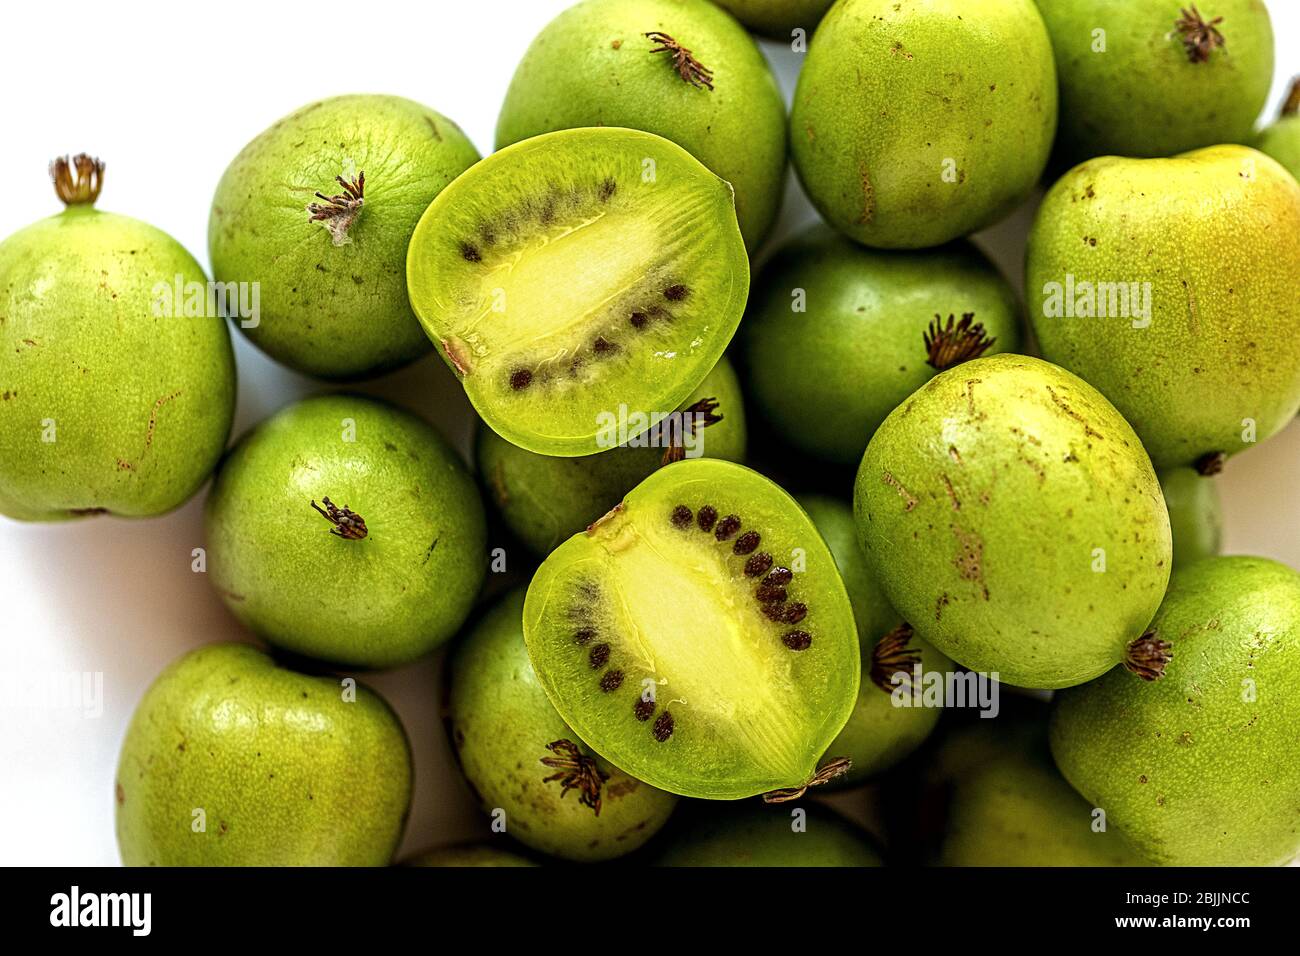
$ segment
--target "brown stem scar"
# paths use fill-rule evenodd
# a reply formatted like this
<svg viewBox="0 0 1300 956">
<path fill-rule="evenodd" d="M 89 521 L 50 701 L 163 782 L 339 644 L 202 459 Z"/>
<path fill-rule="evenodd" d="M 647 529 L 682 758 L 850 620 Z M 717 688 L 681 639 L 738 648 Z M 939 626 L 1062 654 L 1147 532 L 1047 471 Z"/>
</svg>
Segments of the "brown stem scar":
<svg viewBox="0 0 1300 956">
<path fill-rule="evenodd" d="M 1124 664 L 1125 668 L 1145 681 L 1153 681 L 1162 677 L 1168 664 L 1173 658 L 1171 646 L 1168 642 L 1158 639 L 1156 630 L 1152 628 L 1130 644 L 1127 649 Z"/>
<path fill-rule="evenodd" d="M 913 668 L 921 663 L 921 653 L 918 649 L 907 647 L 913 635 L 913 626 L 904 622 L 881 638 L 873 648 L 870 671 L 870 679 L 875 686 L 888 693 L 892 693 L 893 689 L 903 683 L 909 683 Z M 896 683 L 892 679 L 896 673 L 904 675 L 904 681 Z"/>
<path fill-rule="evenodd" d="M 1207 62 L 1212 52 L 1218 48 L 1226 48 L 1226 39 L 1217 26 L 1223 22 L 1223 16 L 1216 17 L 1207 22 L 1197 9 L 1194 3 L 1187 8 L 1181 8 L 1181 16 L 1174 22 L 1174 30 L 1178 33 L 1185 48 L 1190 62 L 1195 63 Z"/>
<path fill-rule="evenodd" d="M 715 398 L 710 397 L 701 399 L 682 411 L 672 413 L 660 422 L 656 427 L 661 440 L 666 435 L 668 442 L 661 460 L 661 466 L 683 460 L 686 452 L 684 439 L 687 431 L 694 437 L 697 428 L 712 426 L 723 420 L 724 416 L 720 414 L 715 414 L 719 404 Z"/>
<path fill-rule="evenodd" d="M 93 205 L 99 196 L 102 187 L 105 164 L 100 160 L 81 152 L 74 157 L 58 157 L 50 163 L 49 170 L 58 197 L 66 206 L 83 205 Z"/>
<path fill-rule="evenodd" d="M 950 314 L 945 325 L 941 316 L 936 314 L 923 335 L 923 342 L 927 355 L 927 364 L 940 371 L 980 356 L 996 342 L 996 338 L 988 338 L 982 323 L 974 323 L 975 313 L 963 313 L 961 320 L 957 321 L 954 314 Z"/>
<path fill-rule="evenodd" d="M 596 817 L 600 815 L 602 786 L 609 778 L 608 774 L 600 770 L 594 759 L 584 755 L 572 741 L 561 739 L 548 744 L 545 748 L 557 756 L 541 758 L 541 764 L 559 771 L 542 779 L 545 783 L 561 781 L 561 799 L 571 788 L 579 791 L 579 803 L 592 809 Z"/>
<path fill-rule="evenodd" d="M 350 181 L 341 176 L 334 177 L 344 192 L 328 197 L 318 190 L 314 195 L 321 201 L 309 203 L 306 208 L 310 215 L 309 222 L 321 222 L 331 234 L 333 245 L 340 246 L 350 242 L 348 231 L 359 216 L 364 205 L 364 192 L 365 180 L 364 171 L 360 171 L 356 178 Z"/>
<path fill-rule="evenodd" d="M 697 88 L 713 90 L 713 73 L 695 58 L 690 49 L 685 48 L 671 36 L 660 31 L 652 31 L 643 35 L 658 44 L 650 50 L 651 54 L 664 52 L 669 53 L 673 66 L 682 80 Z"/>
<path fill-rule="evenodd" d="M 798 799 L 802 796 L 811 788 L 826 784 L 847 773 L 852 765 L 851 759 L 846 757 L 838 757 L 831 760 L 817 771 L 808 782 L 799 787 L 775 789 L 762 795 L 765 803 L 783 803 Z"/>
<path fill-rule="evenodd" d="M 1205 453 L 1194 462 L 1194 467 L 1201 476 L 1207 477 L 1219 474 L 1223 469 L 1226 459 L 1226 455 L 1220 451 Z"/>
<path fill-rule="evenodd" d="M 331 534 L 350 540 L 360 540 L 366 538 L 368 531 L 364 518 L 349 509 L 346 505 L 339 509 L 328 496 L 322 499 L 324 509 L 312 499 L 311 506 L 334 526 L 330 531 Z"/>
</svg>

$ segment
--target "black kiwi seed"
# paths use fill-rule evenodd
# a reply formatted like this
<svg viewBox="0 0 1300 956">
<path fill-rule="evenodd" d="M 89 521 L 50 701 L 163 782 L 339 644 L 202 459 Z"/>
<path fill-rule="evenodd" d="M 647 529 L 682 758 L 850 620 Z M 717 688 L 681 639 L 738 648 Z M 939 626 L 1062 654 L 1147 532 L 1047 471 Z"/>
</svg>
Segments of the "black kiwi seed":
<svg viewBox="0 0 1300 956">
<path fill-rule="evenodd" d="M 526 389 L 531 384 L 533 377 L 532 371 L 526 369 L 520 368 L 513 371 L 510 376 L 510 383 L 512 390 L 519 391 Z"/>
<path fill-rule="evenodd" d="M 671 521 L 674 526 L 680 529 L 686 528 L 690 525 L 692 518 L 692 513 L 689 507 L 680 504 L 673 509 L 671 516 Z"/>
<path fill-rule="evenodd" d="M 797 624 L 805 618 L 808 610 L 806 605 L 800 602 L 795 602 L 786 606 L 783 615 L 783 622 L 791 624 Z"/>
<path fill-rule="evenodd" d="M 637 719 L 641 721 L 646 721 L 652 716 L 655 710 L 655 706 L 654 702 L 638 697 L 634 705 L 634 714 Z"/>
<path fill-rule="evenodd" d="M 761 603 L 768 604 L 784 602 L 787 598 L 787 593 L 784 587 L 768 583 L 769 582 L 765 581 L 756 589 L 756 597 Z"/>
<path fill-rule="evenodd" d="M 592 346 L 593 350 L 598 354 L 609 354 L 617 351 L 619 347 L 602 336 L 596 338 Z"/>
<path fill-rule="evenodd" d="M 605 202 L 609 200 L 616 190 L 616 182 L 611 178 L 606 178 L 601 184 L 599 190 L 599 198 L 601 202 Z"/>
<path fill-rule="evenodd" d="M 598 669 L 604 666 L 608 662 L 610 655 L 610 645 L 607 643 L 602 643 L 592 647 L 589 657 L 589 664 L 592 669 Z"/>
<path fill-rule="evenodd" d="M 763 606 L 762 610 L 765 616 L 776 623 L 784 623 L 787 608 L 785 604 L 781 603 L 768 603 Z"/>
<path fill-rule="evenodd" d="M 719 522 L 715 531 L 715 536 L 717 540 L 722 541 L 730 540 L 741 528 L 741 519 L 737 516 L 733 514 L 725 517 Z"/>
<path fill-rule="evenodd" d="M 757 577 L 768 571 L 773 562 L 772 556 L 766 552 L 759 552 L 748 559 L 744 567 L 744 574 L 749 577 Z"/>
<path fill-rule="evenodd" d="M 656 720 L 653 726 L 652 731 L 655 740 L 659 742 L 665 742 L 672 736 L 674 729 L 674 721 L 670 712 L 664 711 Z"/>
<path fill-rule="evenodd" d="M 633 328 L 640 329 L 644 328 L 648 321 L 648 317 L 645 312 L 635 311 L 631 313 L 629 320 Z"/>
<path fill-rule="evenodd" d="M 605 673 L 600 680 L 600 687 L 602 691 L 608 693 L 618 689 L 623 682 L 624 678 L 623 672 L 618 670 L 613 670 Z"/>
<path fill-rule="evenodd" d="M 466 261 L 473 262 L 478 262 L 482 261 L 482 255 L 476 246 L 468 242 L 462 242 L 460 245 L 460 251 L 462 256 Z"/>
<path fill-rule="evenodd" d="M 699 527 L 706 532 L 711 531 L 717 519 L 718 515 L 716 509 L 710 505 L 705 505 L 699 509 L 697 516 L 697 522 Z"/>
<path fill-rule="evenodd" d="M 784 567 L 778 567 L 764 578 L 764 583 L 775 585 L 783 585 L 789 583 L 792 579 L 792 571 Z"/>
<path fill-rule="evenodd" d="M 680 301 L 686 298 L 689 293 L 688 289 L 685 285 L 679 284 L 673 284 L 665 289 L 663 293 L 666 300 L 673 301 Z"/>
<path fill-rule="evenodd" d="M 758 546 L 761 540 L 761 536 L 756 532 L 751 530 L 747 531 L 738 538 L 733 546 L 733 552 L 738 555 L 747 555 L 754 551 Z"/>
<path fill-rule="evenodd" d="M 806 649 L 810 646 L 813 637 L 805 631 L 801 630 L 793 630 L 786 633 L 781 640 L 790 650 L 799 651 Z"/>
<path fill-rule="evenodd" d="M 581 646 L 587 644 L 597 636 L 596 629 L 589 627 L 584 627 L 575 631 L 573 638 L 575 643 Z"/>
</svg>

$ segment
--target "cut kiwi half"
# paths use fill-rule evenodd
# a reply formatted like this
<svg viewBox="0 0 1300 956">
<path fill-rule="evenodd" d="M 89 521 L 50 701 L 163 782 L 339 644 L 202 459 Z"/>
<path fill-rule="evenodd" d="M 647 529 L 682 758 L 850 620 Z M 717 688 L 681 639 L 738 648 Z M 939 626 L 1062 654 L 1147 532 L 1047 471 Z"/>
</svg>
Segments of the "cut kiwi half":
<svg viewBox="0 0 1300 956">
<path fill-rule="evenodd" d="M 817 764 L 854 709 L 860 678 L 858 640 L 850 603 L 832 556 L 810 519 L 788 494 L 756 471 L 722 460 L 691 459 L 662 468 L 640 483 L 614 510 L 552 552 L 532 579 L 524 606 L 525 639 L 536 674 L 558 712 L 585 743 L 615 766 L 655 787 L 689 797 L 732 800 L 765 793 L 771 799 L 788 799 L 848 768 L 832 755 Z"/>
<path fill-rule="evenodd" d="M 538 136 L 505 148 L 466 171 L 434 199 L 416 227 L 407 254 L 409 300 L 426 331 L 462 383 L 472 404 L 491 428 L 512 443 L 543 455 L 578 456 L 605 450 L 611 416 L 663 416 L 675 410 L 717 363 L 738 325 L 748 294 L 749 266 L 730 187 L 675 143 L 649 133 L 613 127 L 565 130 Z"/>
</svg>

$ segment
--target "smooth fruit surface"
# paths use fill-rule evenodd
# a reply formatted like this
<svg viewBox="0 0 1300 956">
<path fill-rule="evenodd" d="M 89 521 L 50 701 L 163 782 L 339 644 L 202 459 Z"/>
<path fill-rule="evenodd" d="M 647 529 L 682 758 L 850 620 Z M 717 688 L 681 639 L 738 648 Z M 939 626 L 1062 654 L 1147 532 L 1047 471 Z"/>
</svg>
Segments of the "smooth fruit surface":
<svg viewBox="0 0 1300 956">
<path fill-rule="evenodd" d="M 1300 184 L 1272 159 L 1245 146 L 1217 146 L 1169 159 L 1098 158 L 1071 169 L 1047 194 L 1029 238 L 1026 281 L 1030 315 L 1043 357 L 1076 373 L 1103 392 L 1133 426 L 1158 468 L 1190 464 L 1207 456 L 1235 454 L 1281 429 L 1300 409 L 1300 298 L 1296 294 L 1296 276 L 1300 274 Z"/>
<path fill-rule="evenodd" d="M 883 865 L 880 855 L 866 834 L 831 811 L 813 803 L 794 808 L 755 806 L 711 808 L 703 810 L 671 838 L 657 859 L 657 865 L 673 867 L 874 867 Z"/>
<path fill-rule="evenodd" d="M 851 607 L 830 552 L 810 520 L 785 491 L 753 471 L 729 462 L 695 458 L 658 470 L 629 493 L 621 505 L 583 534 L 569 539 L 547 558 L 530 584 L 524 611 L 524 631 L 534 668 L 552 703 L 581 739 L 616 766 L 662 789 L 688 796 L 730 800 L 810 784 L 823 754 L 852 711 L 859 680 L 858 648 Z"/>
<path fill-rule="evenodd" d="M 1051 728 L 1052 753 L 1066 778 L 1155 862 L 1172 866 L 1281 865 L 1300 852 L 1300 764 L 1296 760 L 1295 728 L 1300 724 L 1300 573 L 1268 559 L 1235 556 L 1205 559 L 1175 573 L 1167 596 L 1153 623 L 1158 635 L 1172 645 L 1173 658 L 1161 680 L 1149 684 L 1119 670 L 1056 697 Z"/>
<path fill-rule="evenodd" d="M 220 468 L 205 510 L 211 580 L 234 616 L 272 643 L 307 656 L 353 666 L 389 667 L 415 659 L 449 638 L 465 619 L 477 595 L 486 567 L 485 522 L 480 494 L 457 454 L 430 425 L 403 410 L 371 399 L 342 395 L 307 399 L 283 409 L 240 440 Z"/>
<path fill-rule="evenodd" d="M 226 442 L 234 410 L 235 366 L 225 321 L 202 310 L 207 298 L 207 278 L 194 258 L 170 236 L 138 220 L 92 208 L 104 167 L 80 156 L 81 172 L 94 180 L 74 182 L 67 161 L 61 161 L 66 188 L 90 190 L 79 198 L 67 193 L 68 210 L 23 229 L 0 242 L 0 514 L 21 520 L 50 521 L 106 512 L 126 517 L 146 517 L 170 511 L 190 498 L 212 471 Z M 186 298 L 193 292 L 196 311 L 186 312 Z"/>
<path fill-rule="evenodd" d="M 1008 683 L 1037 688 L 1065 687 L 1091 680 L 1132 655 L 1165 590 L 1171 563 L 1169 520 L 1156 475 L 1133 430 L 1105 398 L 1084 381 L 1051 364 L 1025 356 L 1003 355 L 976 359 L 936 376 L 895 410 L 876 433 L 865 453 L 855 483 L 854 513 L 870 567 L 890 601 L 918 635 L 970 670 L 995 673 Z"/>
<path fill-rule="evenodd" d="M 547 132 L 582 127 L 623 127 L 651 132 L 677 143 L 734 188 L 737 218 L 749 249 L 756 249 L 773 224 L 781 202 L 786 168 L 786 117 L 781 94 L 762 53 L 740 25 L 707 0 L 587 0 L 565 10 L 542 30 L 524 55 L 507 92 L 495 133 L 498 148 Z"/>
<path fill-rule="evenodd" d="M 1195 469 L 1183 467 L 1162 471 L 1159 476 L 1170 518 L 1174 567 L 1183 567 L 1201 558 L 1219 554 L 1221 546 L 1223 527 L 1221 503 L 1217 483 L 1213 477 L 1200 475 Z"/>
<path fill-rule="evenodd" d="M 188 653 L 161 674 L 138 705 L 123 743 L 116 781 L 117 840 L 126 866 L 288 866 L 387 865 L 398 843 L 411 796 L 411 757 L 403 728 L 384 700 L 363 685 L 348 688 L 337 678 L 309 676 L 276 666 L 266 654 L 244 644 L 215 644 Z"/>
<path fill-rule="evenodd" d="M 1268 95 L 1273 69 L 1273 32 L 1264 0 L 1203 0 L 1200 11 L 1185 0 L 1037 0 L 1052 41 L 1060 83 L 1061 110 L 1059 149 L 1072 162 L 1099 155 L 1163 157 L 1219 143 L 1246 142 Z"/>
<path fill-rule="evenodd" d="M 748 392 L 758 410 L 787 443 L 822 460 L 856 465 L 876 428 L 894 407 L 942 369 L 976 355 L 1018 350 L 1020 338 L 1020 307 L 1010 286 L 978 248 L 964 243 L 922 252 L 869 251 L 819 224 L 793 238 L 767 263 L 751 299 L 739 338 L 744 350 Z"/>
<path fill-rule="evenodd" d="M 506 147 L 462 176 L 430 205 L 413 235 L 407 260 L 411 302 L 445 360 L 455 370 L 477 412 L 501 437 L 539 454 L 574 456 L 602 452 L 602 424 L 609 415 L 666 414 L 677 408 L 715 366 L 740 321 L 748 291 L 748 261 L 735 217 L 731 188 L 678 146 L 656 135 L 628 129 L 602 128 L 552 132 Z"/>
<path fill-rule="evenodd" d="M 476 459 L 485 490 L 509 528 L 535 552 L 543 555 L 605 514 L 645 477 L 664 464 L 676 426 L 670 422 L 642 434 L 625 447 L 575 459 L 540 455 L 511 444 L 480 422 L 476 439 Z M 738 461 L 744 457 L 746 442 L 745 410 L 739 384 L 729 362 L 724 358 L 678 409 L 684 454 Z"/>
<path fill-rule="evenodd" d="M 948 672 L 954 665 L 930 645 L 908 633 L 890 634 L 903 623 L 890 605 L 873 576 L 859 542 L 851 507 L 836 499 L 815 495 L 797 498 L 831 550 L 850 600 L 858 630 L 862 672 L 857 701 L 848 721 L 827 750 L 827 757 L 847 757 L 852 761 L 849 771 L 834 781 L 834 786 L 852 786 L 892 767 L 918 747 L 929 736 L 940 716 L 942 708 L 922 706 L 907 693 L 908 706 L 899 706 L 899 699 L 912 685 L 913 667 L 919 665 L 922 671 Z M 900 670 L 906 677 L 895 683 L 892 676 Z"/>
<path fill-rule="evenodd" d="M 278 121 L 243 148 L 224 173 L 214 196 L 208 231 L 209 253 L 218 282 L 259 283 L 260 320 L 253 326 L 237 323 L 254 344 L 278 361 L 298 371 L 329 379 L 349 379 L 378 374 L 424 355 L 430 348 L 408 302 L 405 277 L 406 248 L 416 224 L 433 197 L 480 157 L 458 126 L 437 112 L 399 96 L 347 95 L 315 102 Z"/>
<path fill-rule="evenodd" d="M 730 12 L 748 28 L 773 39 L 789 41 L 793 30 L 800 27 L 810 39 L 818 23 L 832 4 L 834 0 L 716 0 L 717 4 Z"/>
<path fill-rule="evenodd" d="M 1050 40 L 1032 0 L 841 0 L 822 19 L 801 71 L 791 113 L 791 155 L 808 196 L 829 224 L 862 244 L 886 248 L 920 248 L 938 245 L 976 231 L 1000 219 L 1031 192 L 1046 165 L 1057 121 L 1057 88 Z"/>
<path fill-rule="evenodd" d="M 530 664 L 522 626 L 524 590 L 517 590 L 504 597 L 459 645 L 452 661 L 447 715 L 448 728 L 461 768 L 483 807 L 490 813 L 503 812 L 506 832 L 528 846 L 551 855 L 578 861 L 608 860 L 639 848 L 666 823 L 677 801 L 675 797 L 633 778 L 595 756 L 572 732 L 549 701 Z"/>
</svg>

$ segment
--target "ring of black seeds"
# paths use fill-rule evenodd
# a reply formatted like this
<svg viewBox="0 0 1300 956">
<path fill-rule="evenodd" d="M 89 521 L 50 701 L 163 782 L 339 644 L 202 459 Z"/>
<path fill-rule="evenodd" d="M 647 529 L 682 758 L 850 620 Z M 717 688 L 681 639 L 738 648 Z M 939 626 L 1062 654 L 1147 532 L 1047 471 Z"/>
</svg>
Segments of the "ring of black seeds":
<svg viewBox="0 0 1300 956">
<path fill-rule="evenodd" d="M 587 644 L 597 636 L 597 632 L 594 628 L 584 627 L 575 631 L 573 638 L 575 643 L 581 646 Z"/>
<path fill-rule="evenodd" d="M 732 514 L 725 517 L 718 523 L 714 533 L 717 541 L 725 541 L 735 536 L 741 527 L 741 519 L 736 515 Z"/>
<path fill-rule="evenodd" d="M 761 537 L 757 531 L 749 530 L 740 535 L 733 546 L 733 552 L 738 555 L 747 555 L 755 551 L 761 541 Z"/>
<path fill-rule="evenodd" d="M 701 530 L 708 532 L 712 530 L 719 514 L 712 505 L 705 505 L 698 510 L 697 517 L 697 523 Z"/>
<path fill-rule="evenodd" d="M 790 650 L 799 651 L 806 649 L 811 645 L 812 637 L 808 632 L 801 630 L 793 630 L 786 633 L 781 640 Z"/>
<path fill-rule="evenodd" d="M 607 643 L 602 643 L 592 647 L 589 657 L 589 664 L 592 669 L 598 669 L 604 666 L 608 662 L 610 655 L 610 645 Z"/>
<path fill-rule="evenodd" d="M 623 672 L 618 670 L 612 670 L 605 673 L 601 678 L 600 683 L 600 687 L 602 691 L 608 693 L 618 689 L 623 682 L 624 678 Z"/>
<path fill-rule="evenodd" d="M 765 552 L 761 552 L 750 557 L 747 561 L 744 567 L 744 574 L 749 577 L 757 577 L 763 574 L 769 570 L 773 562 L 772 556 Z"/>
<path fill-rule="evenodd" d="M 646 721 L 654 714 L 655 708 L 654 702 L 639 697 L 634 705 L 634 715 L 640 721 Z"/>
<path fill-rule="evenodd" d="M 672 736 L 674 729 L 674 721 L 670 712 L 664 711 L 656 720 L 653 726 L 652 731 L 655 740 L 659 742 L 665 742 Z"/>
<path fill-rule="evenodd" d="M 671 514 L 671 520 L 673 525 L 678 528 L 687 528 L 690 524 L 693 516 L 690 508 L 684 505 L 678 505 L 673 510 Z"/>
</svg>

